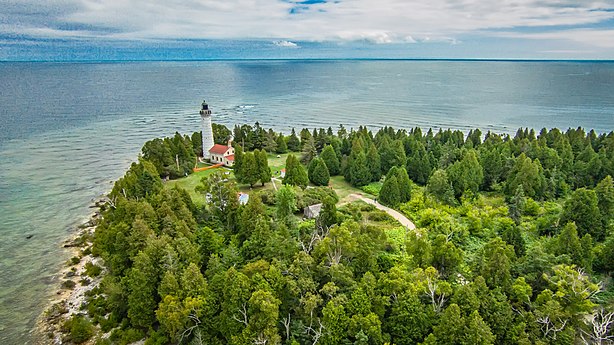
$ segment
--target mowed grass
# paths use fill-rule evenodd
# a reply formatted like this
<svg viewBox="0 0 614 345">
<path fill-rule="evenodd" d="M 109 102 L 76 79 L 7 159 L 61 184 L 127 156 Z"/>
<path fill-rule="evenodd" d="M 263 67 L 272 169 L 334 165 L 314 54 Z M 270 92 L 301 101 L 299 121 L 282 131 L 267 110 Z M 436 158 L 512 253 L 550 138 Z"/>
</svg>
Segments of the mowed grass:
<svg viewBox="0 0 614 345">
<path fill-rule="evenodd" d="M 165 182 L 165 188 L 171 188 L 178 186 L 188 191 L 195 204 L 202 205 L 205 203 L 205 196 L 195 190 L 198 185 L 200 185 L 202 178 L 206 177 L 217 171 L 229 172 L 228 179 L 235 180 L 234 174 L 232 169 L 222 167 L 193 173 L 184 178 Z M 242 192 L 248 193 L 256 191 L 260 191 L 274 189 L 273 182 L 278 189 L 281 185 L 281 170 L 285 168 L 285 163 L 289 154 L 294 154 L 298 158 L 302 154 L 299 152 L 292 152 L 284 154 L 279 154 L 271 153 L 267 154 L 268 162 L 272 173 L 272 177 L 278 180 L 261 186 L 260 182 L 251 187 L 245 184 L 238 184 L 238 189 Z M 332 176 L 329 185 L 334 189 L 341 200 L 354 193 L 358 193 L 367 194 L 359 189 L 352 186 L 341 176 Z M 207 164 L 199 163 L 199 167 L 209 165 Z"/>
<path fill-rule="evenodd" d="M 201 183 L 202 178 L 206 177 L 218 171 L 225 172 L 230 172 L 229 178 L 234 180 L 234 175 L 231 169 L 223 168 L 216 168 L 197 172 L 191 174 L 184 178 L 173 180 L 168 181 L 164 183 L 165 188 L 174 188 L 176 185 L 188 191 L 194 203 L 201 205 L 205 204 L 205 197 L 203 194 L 196 192 L 195 188 Z"/>
</svg>

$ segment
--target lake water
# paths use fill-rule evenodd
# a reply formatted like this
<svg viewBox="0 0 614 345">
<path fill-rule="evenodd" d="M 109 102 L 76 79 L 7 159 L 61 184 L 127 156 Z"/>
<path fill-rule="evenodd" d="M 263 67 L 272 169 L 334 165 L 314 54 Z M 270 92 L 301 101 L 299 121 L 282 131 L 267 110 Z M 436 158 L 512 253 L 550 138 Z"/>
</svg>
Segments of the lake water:
<svg viewBox="0 0 614 345">
<path fill-rule="evenodd" d="M 264 126 L 288 132 L 291 128 L 366 125 L 374 128 L 390 125 L 401 128 L 424 127 L 491 130 L 512 133 L 519 127 L 583 127 L 603 132 L 614 130 L 614 63 L 570 62 L 399 61 L 306 61 L 135 62 L 129 63 L 0 63 L 0 342 L 4 344 L 32 343 L 31 328 L 58 284 L 57 272 L 69 257 L 60 245 L 91 212 L 88 207 L 93 199 L 109 190 L 112 182 L 123 174 L 146 140 L 178 131 L 188 133 L 199 130 L 199 104 L 206 98 L 214 113 L 214 121 L 228 125 L 259 122 Z"/>
</svg>

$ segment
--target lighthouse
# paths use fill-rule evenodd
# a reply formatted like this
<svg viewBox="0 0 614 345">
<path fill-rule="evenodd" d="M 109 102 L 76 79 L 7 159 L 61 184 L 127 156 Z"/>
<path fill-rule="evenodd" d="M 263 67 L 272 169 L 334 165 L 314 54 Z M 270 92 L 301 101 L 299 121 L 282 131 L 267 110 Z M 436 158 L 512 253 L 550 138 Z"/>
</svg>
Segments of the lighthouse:
<svg viewBox="0 0 614 345">
<path fill-rule="evenodd" d="M 214 140 L 212 127 L 211 116 L 211 112 L 205 100 L 202 104 L 202 109 L 200 110 L 200 114 L 202 122 L 202 141 L 203 155 L 203 159 L 207 160 L 210 159 L 210 150 L 214 145 Z"/>
</svg>

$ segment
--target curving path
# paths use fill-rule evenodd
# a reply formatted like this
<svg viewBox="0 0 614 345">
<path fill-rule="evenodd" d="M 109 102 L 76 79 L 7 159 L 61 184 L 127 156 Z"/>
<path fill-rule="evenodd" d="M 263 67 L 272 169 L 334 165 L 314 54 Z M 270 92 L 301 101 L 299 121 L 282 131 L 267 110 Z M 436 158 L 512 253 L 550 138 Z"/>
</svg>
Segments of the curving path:
<svg viewBox="0 0 614 345">
<path fill-rule="evenodd" d="M 400 222 L 404 226 L 411 230 L 417 229 L 416 228 L 415 224 L 411 221 L 405 216 L 399 212 L 395 210 L 385 206 L 378 203 L 372 199 L 359 194 L 353 193 L 348 196 L 352 199 L 356 199 L 361 200 L 376 207 L 378 209 L 386 212 L 396 220 Z"/>
</svg>

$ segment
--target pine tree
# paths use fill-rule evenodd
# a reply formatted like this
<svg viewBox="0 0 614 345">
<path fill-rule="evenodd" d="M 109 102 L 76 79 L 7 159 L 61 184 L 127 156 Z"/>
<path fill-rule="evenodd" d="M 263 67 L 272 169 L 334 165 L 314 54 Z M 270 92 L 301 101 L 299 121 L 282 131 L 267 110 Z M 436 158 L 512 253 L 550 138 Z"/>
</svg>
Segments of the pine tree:
<svg viewBox="0 0 614 345">
<path fill-rule="evenodd" d="M 601 181 L 596 185 L 595 191 L 598 201 L 598 205 L 602 218 L 605 227 L 607 226 L 610 219 L 614 219 L 614 181 L 610 175 L 608 175 Z"/>
<path fill-rule="evenodd" d="M 327 186 L 329 182 L 330 176 L 325 162 L 319 157 L 312 160 L 309 166 L 308 174 L 309 179 L 314 185 L 319 186 Z"/>
<path fill-rule="evenodd" d="M 313 137 L 309 137 L 303 144 L 302 150 L 301 161 L 304 164 L 308 165 L 317 155 L 317 150 L 315 144 L 314 138 Z"/>
<path fill-rule="evenodd" d="M 297 136 L 293 127 L 289 138 L 288 139 L 287 145 L 288 149 L 289 150 L 293 152 L 298 152 L 300 149 L 301 145 L 300 140 Z"/>
<path fill-rule="evenodd" d="M 367 163 L 369 170 L 371 173 L 371 181 L 379 181 L 381 178 L 381 167 L 380 156 L 378 151 L 375 145 L 371 143 L 368 150 L 366 158 L 367 158 Z"/>
<path fill-rule="evenodd" d="M 382 204 L 392 207 L 396 207 L 400 202 L 400 192 L 396 176 L 392 176 L 389 178 L 387 177 L 384 182 L 379 194 L 379 198 Z"/>
<path fill-rule="evenodd" d="M 241 170 L 242 182 L 249 184 L 251 188 L 260 178 L 260 173 L 256 159 L 254 153 L 249 152 L 244 154 Z"/>
<path fill-rule="evenodd" d="M 337 210 L 335 201 L 331 196 L 324 198 L 321 211 L 318 217 L 319 222 L 323 226 L 329 227 L 333 225 L 338 223 L 339 219 L 337 214 Z"/>
<path fill-rule="evenodd" d="M 235 177 L 238 183 L 243 183 L 243 170 L 242 172 L 243 167 L 244 153 L 241 145 L 236 145 L 235 147 L 234 162 L 233 168 Z"/>
<path fill-rule="evenodd" d="M 363 186 L 371 182 L 371 173 L 367 165 L 367 160 L 365 155 L 363 152 L 359 152 L 358 154 L 354 156 L 354 159 L 350 159 L 348 170 L 349 176 L 350 177 L 349 181 L 352 185 L 357 186 Z"/>
<path fill-rule="evenodd" d="M 262 185 L 271 181 L 272 175 L 270 167 L 268 165 L 268 161 L 267 154 L 265 150 L 259 151 L 255 150 L 254 153 L 258 169 L 259 175 L 259 179 Z"/>
<path fill-rule="evenodd" d="M 286 160 L 286 174 L 283 180 L 283 184 L 293 185 L 298 186 L 305 188 L 309 182 L 308 178 L 307 173 L 302 165 L 294 155 L 290 153 Z"/>
<path fill-rule="evenodd" d="M 562 213 L 561 215 L 560 224 L 566 224 L 569 222 L 575 222 L 579 235 L 583 236 L 584 234 L 589 233 L 597 240 L 600 241 L 605 238 L 605 230 L 602 223 L 598 206 L 598 200 L 595 191 L 584 188 L 581 188 L 574 191 L 570 197 L 564 204 Z"/>
<path fill-rule="evenodd" d="M 403 203 L 410 201 L 411 197 L 411 182 L 408 175 L 407 171 L 404 166 L 397 169 L 396 175 L 399 189 L 400 198 L 400 202 Z"/>
<path fill-rule="evenodd" d="M 276 143 L 277 141 L 276 153 L 281 154 L 287 153 L 288 149 L 288 147 L 284 136 L 282 135 L 284 134 L 280 134 L 277 138 Z"/>
<path fill-rule="evenodd" d="M 326 165 L 329 171 L 330 176 L 334 176 L 340 174 L 340 163 L 336 153 L 334 149 L 331 145 L 326 145 L 322 151 L 320 157 Z"/>
<path fill-rule="evenodd" d="M 437 169 L 430 178 L 427 185 L 427 191 L 437 199 L 441 202 L 451 205 L 455 204 L 454 192 L 451 184 L 448 179 L 446 171 L 442 169 Z"/>
</svg>

